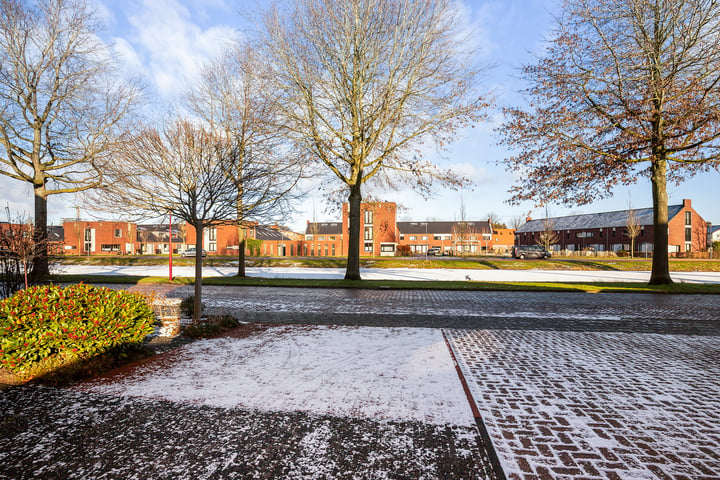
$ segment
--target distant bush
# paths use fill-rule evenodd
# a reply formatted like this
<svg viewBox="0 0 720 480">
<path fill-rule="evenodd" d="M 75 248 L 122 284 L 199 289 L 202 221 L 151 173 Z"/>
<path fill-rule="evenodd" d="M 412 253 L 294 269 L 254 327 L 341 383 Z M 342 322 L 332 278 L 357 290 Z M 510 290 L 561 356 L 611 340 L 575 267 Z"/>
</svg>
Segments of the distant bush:
<svg viewBox="0 0 720 480">
<path fill-rule="evenodd" d="M 79 284 L 62 288 L 55 286 L 36 286 L 17 292 L 14 296 L 0 301 L 0 366 L 14 372 L 19 373 L 49 359 L 62 363 L 78 360 L 84 360 L 103 353 L 139 344 L 148 335 L 154 331 L 155 317 L 152 309 L 141 295 L 124 291 Z"/>
<path fill-rule="evenodd" d="M 191 295 L 182 299 L 180 305 L 180 312 L 183 317 L 192 317 L 194 313 L 194 295 Z M 201 313 L 205 308 L 206 307 L 204 303 L 201 303 Z"/>
<path fill-rule="evenodd" d="M 182 332 L 185 336 L 192 338 L 204 338 L 209 337 L 223 333 L 228 330 L 233 329 L 239 326 L 239 321 L 231 316 L 220 316 L 196 323 L 191 324 L 183 327 Z"/>
<path fill-rule="evenodd" d="M 396 256 L 410 256 L 411 254 L 411 247 L 408 245 L 398 245 L 396 248 Z"/>
</svg>

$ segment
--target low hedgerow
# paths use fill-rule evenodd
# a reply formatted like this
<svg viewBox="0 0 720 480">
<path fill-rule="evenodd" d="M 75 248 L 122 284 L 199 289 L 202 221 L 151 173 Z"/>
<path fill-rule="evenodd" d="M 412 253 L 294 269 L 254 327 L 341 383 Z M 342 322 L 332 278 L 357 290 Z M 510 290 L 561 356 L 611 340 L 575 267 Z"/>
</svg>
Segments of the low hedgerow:
<svg viewBox="0 0 720 480">
<path fill-rule="evenodd" d="M 41 363 L 62 364 L 74 361 L 82 361 L 112 350 L 121 350 L 141 343 L 145 337 L 153 332 L 156 320 L 153 311 L 142 295 L 83 284 L 64 287 L 38 286 L 19 291 L 14 296 L 0 301 L 0 365 L 18 375 L 33 370 Z"/>
<path fill-rule="evenodd" d="M 192 338 L 206 338 L 218 335 L 232 329 L 237 328 L 240 324 L 238 320 L 231 316 L 225 315 L 226 316 L 211 317 L 205 320 L 184 326 L 181 332 L 186 336 Z"/>
</svg>

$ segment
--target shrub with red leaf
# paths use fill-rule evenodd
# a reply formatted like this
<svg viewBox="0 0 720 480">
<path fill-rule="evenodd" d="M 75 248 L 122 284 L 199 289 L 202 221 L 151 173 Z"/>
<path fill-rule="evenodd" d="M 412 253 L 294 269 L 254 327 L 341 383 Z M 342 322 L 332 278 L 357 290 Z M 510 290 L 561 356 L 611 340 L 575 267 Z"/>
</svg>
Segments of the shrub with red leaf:
<svg viewBox="0 0 720 480">
<path fill-rule="evenodd" d="M 64 361 L 83 360 L 115 349 L 139 344 L 153 331 L 156 320 L 152 309 L 143 296 L 125 291 L 92 286 L 81 283 L 63 288 L 55 286 L 38 286 L 19 291 L 11 297 L 0 301 L 0 366 L 17 373 L 49 358 L 58 357 Z"/>
</svg>

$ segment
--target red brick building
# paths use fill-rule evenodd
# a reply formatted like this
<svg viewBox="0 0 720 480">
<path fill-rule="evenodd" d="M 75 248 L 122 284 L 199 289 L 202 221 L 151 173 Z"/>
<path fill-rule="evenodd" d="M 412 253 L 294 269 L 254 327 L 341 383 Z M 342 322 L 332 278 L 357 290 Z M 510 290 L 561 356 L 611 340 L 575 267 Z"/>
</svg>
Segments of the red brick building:
<svg viewBox="0 0 720 480">
<path fill-rule="evenodd" d="M 243 228 L 246 240 L 246 255 L 273 256 L 301 256 L 301 235 L 295 233 L 282 226 L 274 225 L 270 226 L 253 223 Z M 239 254 L 240 232 L 236 224 L 226 224 L 206 228 L 203 232 L 203 249 L 210 255 L 235 256 Z M 185 244 L 185 248 L 196 245 L 196 236 L 194 227 L 188 224 L 186 228 L 187 234 Z"/>
<path fill-rule="evenodd" d="M 117 221 L 99 221 L 63 220 L 63 253 L 74 255 L 107 255 L 130 254 L 136 253 L 137 239 L 137 227 L 136 223 Z"/>
<path fill-rule="evenodd" d="M 629 209 L 620 211 L 532 220 L 520 227 L 516 233 L 516 245 L 532 245 L 540 243 L 541 235 L 547 231 L 553 240 L 552 247 L 557 251 L 579 252 L 583 251 L 604 252 L 630 251 L 631 241 L 628 235 L 628 218 L 632 216 Z M 692 207 L 690 200 L 684 199 L 682 204 L 669 206 L 668 238 L 670 255 L 707 251 L 707 224 Z M 639 227 L 639 234 L 634 240 L 634 252 L 653 252 L 653 208 L 631 210 Z"/>
</svg>

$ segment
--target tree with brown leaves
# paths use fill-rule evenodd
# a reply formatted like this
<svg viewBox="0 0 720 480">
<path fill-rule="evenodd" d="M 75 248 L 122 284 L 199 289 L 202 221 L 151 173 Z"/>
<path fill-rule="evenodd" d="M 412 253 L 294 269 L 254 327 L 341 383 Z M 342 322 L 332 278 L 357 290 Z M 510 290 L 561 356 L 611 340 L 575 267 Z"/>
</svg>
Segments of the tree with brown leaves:
<svg viewBox="0 0 720 480">
<path fill-rule="evenodd" d="M 596 198 L 609 196 L 617 185 L 634 183 L 641 177 L 650 178 L 654 211 L 654 250 L 650 284 L 671 284 L 668 257 L 668 180 L 677 182 L 699 171 L 717 167 L 720 160 L 720 2 L 712 0 L 566 0 L 553 37 L 538 63 L 524 68 L 524 75 L 530 84 L 527 107 L 507 109 L 507 122 L 499 129 L 505 144 L 519 153 L 506 161 L 510 169 L 518 173 L 520 179 L 513 189 L 513 201 L 541 198 L 571 204 L 585 204 Z"/>
<path fill-rule="evenodd" d="M 364 185 L 393 186 L 403 180 L 426 194 L 431 191 L 433 180 L 456 186 L 463 180 L 451 172 L 442 170 L 422 157 L 422 151 L 431 142 L 441 147 L 449 144 L 458 130 L 478 119 L 487 102 L 477 92 L 479 73 L 473 54 L 459 30 L 459 14 L 451 0 L 298 0 L 285 9 L 273 8 L 265 16 L 263 41 L 271 66 L 286 131 L 308 161 L 319 164 L 318 175 L 324 170 L 333 180 L 325 185 L 340 185 L 349 195 L 349 245 L 345 279 L 360 279 L 359 259 L 362 191 Z"/>
</svg>

